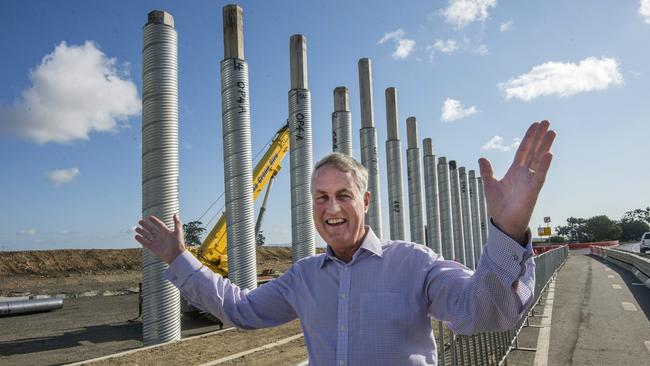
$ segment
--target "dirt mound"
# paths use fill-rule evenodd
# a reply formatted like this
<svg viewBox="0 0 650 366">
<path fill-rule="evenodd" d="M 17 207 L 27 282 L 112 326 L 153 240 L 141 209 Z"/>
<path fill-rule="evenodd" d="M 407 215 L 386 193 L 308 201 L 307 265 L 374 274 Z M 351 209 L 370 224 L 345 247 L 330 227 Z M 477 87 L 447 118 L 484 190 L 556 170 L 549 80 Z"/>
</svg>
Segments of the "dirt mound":
<svg viewBox="0 0 650 366">
<path fill-rule="evenodd" d="M 141 249 L 84 249 L 80 250 L 60 250 L 5 252 L 0 252 L 0 276 L 33 275 L 48 277 L 56 277 L 74 274 L 100 274 L 141 270 Z M 275 247 L 259 247 L 257 251 L 257 263 L 260 270 L 273 268 L 277 271 L 283 271 L 291 265 L 291 248 Z"/>
<path fill-rule="evenodd" d="M 109 272 L 139 270 L 141 266 L 141 249 L 92 249 L 88 250 L 58 250 L 36 251 L 4 252 L 0 252 L 0 276 L 23 275 L 56 276 L 71 274 L 97 274 Z"/>
</svg>

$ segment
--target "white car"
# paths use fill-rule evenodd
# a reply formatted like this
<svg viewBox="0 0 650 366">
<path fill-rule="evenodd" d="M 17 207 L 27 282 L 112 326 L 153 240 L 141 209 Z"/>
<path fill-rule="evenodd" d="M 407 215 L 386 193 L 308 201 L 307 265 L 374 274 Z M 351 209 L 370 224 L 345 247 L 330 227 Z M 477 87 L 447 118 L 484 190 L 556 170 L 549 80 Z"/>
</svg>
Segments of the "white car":
<svg viewBox="0 0 650 366">
<path fill-rule="evenodd" d="M 645 253 L 646 251 L 650 251 L 650 232 L 645 232 L 647 233 L 644 233 L 641 239 L 640 246 L 640 253 Z"/>
</svg>

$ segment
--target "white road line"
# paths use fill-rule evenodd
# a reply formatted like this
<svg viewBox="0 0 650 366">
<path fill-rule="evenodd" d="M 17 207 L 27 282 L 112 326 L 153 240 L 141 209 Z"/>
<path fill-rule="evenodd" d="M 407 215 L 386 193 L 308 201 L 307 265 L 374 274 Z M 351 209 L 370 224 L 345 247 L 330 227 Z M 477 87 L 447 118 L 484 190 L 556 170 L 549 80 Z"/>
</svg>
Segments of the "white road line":
<svg viewBox="0 0 650 366">
<path fill-rule="evenodd" d="M 608 278 L 614 278 L 614 276 L 612 275 L 607 275 Z"/>
<path fill-rule="evenodd" d="M 605 268 L 605 271 L 611 271 L 611 269 L 609 268 Z"/>
<path fill-rule="evenodd" d="M 622 287 L 620 285 L 616 284 L 612 284 L 613 289 L 622 289 Z"/>
<path fill-rule="evenodd" d="M 551 324 L 555 285 L 555 280 L 548 285 L 547 296 L 539 331 L 534 362 L 534 366 L 548 366 L 548 358 L 550 343 Z"/>
<path fill-rule="evenodd" d="M 622 302 L 623 309 L 627 311 L 637 311 L 637 310 L 636 306 L 632 303 L 628 302 Z"/>
<path fill-rule="evenodd" d="M 202 364 L 199 366 L 211 366 L 224 363 L 230 361 L 246 356 L 253 353 L 272 348 L 288 343 L 292 341 L 303 337 L 303 334 L 298 334 L 293 336 L 286 338 L 280 340 L 272 343 L 267 344 L 263 346 L 252 349 L 228 356 L 217 360 Z"/>
<path fill-rule="evenodd" d="M 644 343 L 649 353 L 650 353 L 650 341 L 644 341 Z"/>
</svg>

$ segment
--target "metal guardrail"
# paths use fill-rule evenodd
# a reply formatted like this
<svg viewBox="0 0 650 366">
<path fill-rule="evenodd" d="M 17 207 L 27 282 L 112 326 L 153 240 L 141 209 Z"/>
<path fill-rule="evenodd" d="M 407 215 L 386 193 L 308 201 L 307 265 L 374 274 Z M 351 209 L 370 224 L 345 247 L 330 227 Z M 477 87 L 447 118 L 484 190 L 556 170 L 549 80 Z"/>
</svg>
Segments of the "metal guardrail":
<svg viewBox="0 0 650 366">
<path fill-rule="evenodd" d="M 629 251 L 599 247 L 591 247 L 591 254 L 599 256 L 606 260 L 626 269 L 631 272 L 649 288 L 650 288 L 650 257 Z"/>
<path fill-rule="evenodd" d="M 533 257 L 536 265 L 535 270 L 536 279 L 534 293 L 534 300 L 526 313 L 513 329 L 505 331 L 480 333 L 468 336 L 456 335 L 450 332 L 445 333 L 446 327 L 439 321 L 439 334 L 437 338 L 438 352 L 438 364 L 454 366 L 469 365 L 501 365 L 505 363 L 508 353 L 512 350 L 519 348 L 518 339 L 519 332 L 528 324 L 528 317 L 533 307 L 539 302 L 541 295 L 553 278 L 558 270 L 565 262 L 568 256 L 569 249 L 566 245 Z M 449 343 L 445 344 L 445 339 L 450 339 Z"/>
</svg>

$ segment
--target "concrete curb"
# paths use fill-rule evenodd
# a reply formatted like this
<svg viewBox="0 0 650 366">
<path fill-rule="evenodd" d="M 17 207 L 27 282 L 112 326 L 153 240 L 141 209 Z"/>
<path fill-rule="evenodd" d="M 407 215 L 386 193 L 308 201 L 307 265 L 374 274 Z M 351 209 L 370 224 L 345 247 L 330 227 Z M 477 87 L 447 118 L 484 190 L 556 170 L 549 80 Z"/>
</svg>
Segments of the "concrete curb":
<svg viewBox="0 0 650 366">
<path fill-rule="evenodd" d="M 277 346 L 283 345 L 292 341 L 302 338 L 303 333 L 282 339 L 278 341 L 274 342 L 258 347 L 245 351 L 234 354 L 220 359 L 199 365 L 200 366 L 212 366 L 224 363 L 230 361 L 238 359 L 254 353 L 276 347 Z"/>
<path fill-rule="evenodd" d="M 100 357 L 92 359 L 81 361 L 64 365 L 67 366 L 75 366 L 88 365 L 97 362 L 111 359 L 133 354 L 138 352 L 170 345 L 170 344 L 181 343 L 212 336 L 221 333 L 235 329 L 237 329 L 233 327 L 228 328 L 203 334 L 182 339 L 149 346 L 134 349 L 105 356 Z"/>
<path fill-rule="evenodd" d="M 630 272 L 636 276 L 646 287 L 650 289 L 650 278 L 636 266 L 639 260 L 644 260 L 645 268 L 647 268 L 647 259 L 638 259 L 637 261 L 633 260 L 638 258 L 635 253 L 616 253 L 619 255 L 634 256 L 635 258 L 631 260 L 634 265 L 613 257 L 606 248 L 598 248 L 592 247 L 591 252 L 592 255 L 598 256 L 609 262 L 618 266 Z"/>
</svg>

